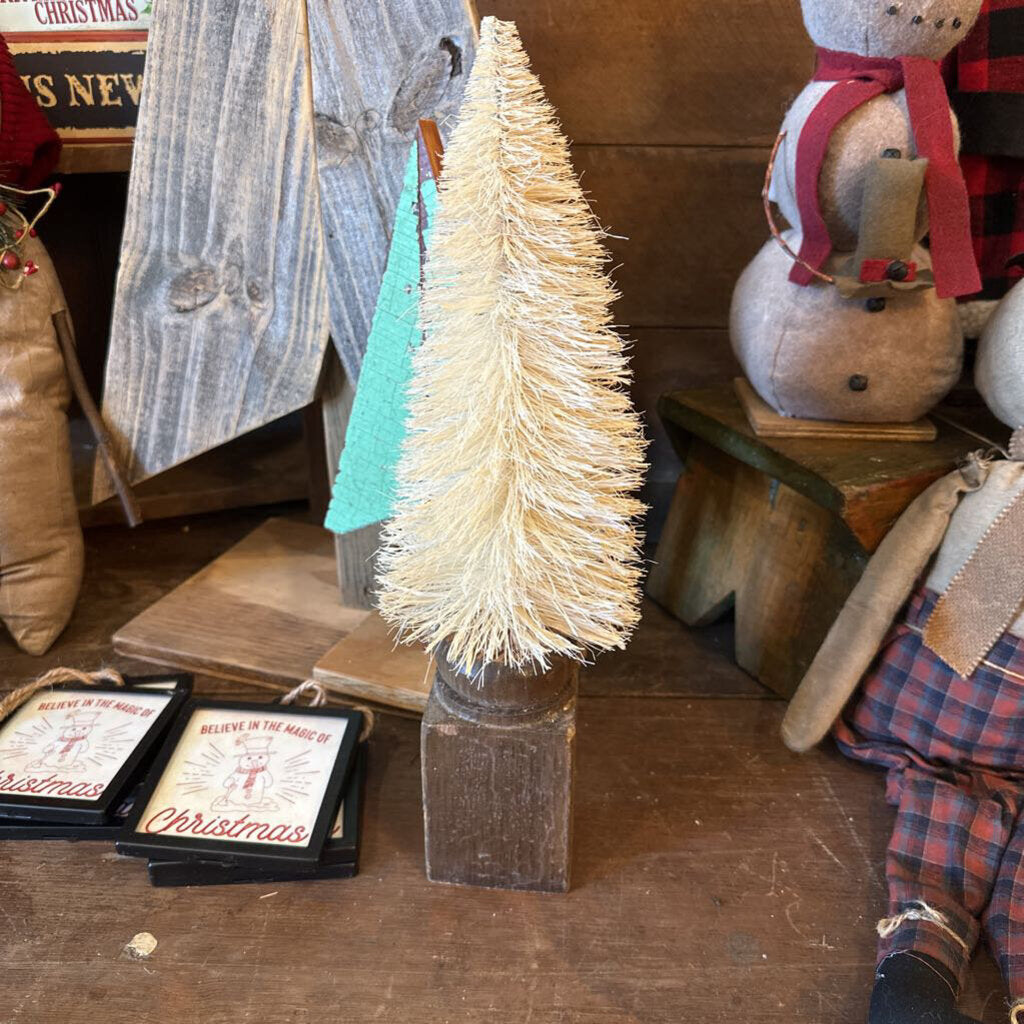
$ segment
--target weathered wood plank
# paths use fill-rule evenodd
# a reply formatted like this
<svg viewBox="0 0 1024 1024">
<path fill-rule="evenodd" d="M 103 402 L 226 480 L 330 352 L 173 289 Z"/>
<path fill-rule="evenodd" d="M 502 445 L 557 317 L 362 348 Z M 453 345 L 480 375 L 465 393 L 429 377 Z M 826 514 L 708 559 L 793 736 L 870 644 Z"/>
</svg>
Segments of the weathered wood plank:
<svg viewBox="0 0 1024 1024">
<path fill-rule="evenodd" d="M 346 0 L 308 0 L 317 157 L 324 226 L 332 337 L 348 376 L 357 380 L 385 263 L 404 171 L 419 117 L 433 118 L 444 125 L 456 113 L 475 52 L 476 21 L 468 0 L 391 0 L 387 3 L 369 3 Z"/>
<path fill-rule="evenodd" d="M 376 559 L 381 527 L 379 523 L 334 536 L 338 584 L 341 603 L 347 607 L 369 609 L 373 607 Z M 345 371 L 336 352 L 329 350 L 325 360 L 321 400 L 328 475 L 332 484 L 337 471 L 355 395 L 351 377 Z"/>
<path fill-rule="evenodd" d="M 316 660 L 365 617 L 367 612 L 338 605 L 330 537 L 322 528 L 286 519 L 270 519 L 187 581 L 120 628 L 112 639 L 118 653 L 161 664 L 236 680 L 290 687 L 311 677 Z"/>
<path fill-rule="evenodd" d="M 577 887 L 568 898 L 432 886 L 424 879 L 417 723 L 383 716 L 370 745 L 360 876 L 353 880 L 172 891 L 150 888 L 143 863 L 114 857 L 95 844 L 7 844 L 0 848 L 0 901 L 6 916 L 0 959 L 8 1017 L 37 1024 L 93 1024 L 99 997 L 107 1014 L 145 1024 L 237 1024 L 240 1020 L 313 1022 L 324 1009 L 337 1024 L 362 1024 L 375 1018 L 390 1024 L 673 1024 L 734 1024 L 864 1024 L 874 965 L 874 922 L 884 909 L 883 857 L 893 817 L 883 802 L 881 777 L 825 751 L 799 758 L 785 751 L 776 736 L 782 709 L 773 702 L 665 700 L 581 700 L 575 858 Z M 1004 989 L 984 952 L 971 976 L 963 1009 L 990 1024 L 1005 1021 Z M 122 959 L 123 944 L 145 929 L 160 941 L 150 960 Z"/>
<path fill-rule="evenodd" d="M 309 467 L 300 425 L 294 415 L 261 428 L 145 481 L 134 488 L 145 520 L 197 515 L 202 513 L 306 500 L 309 494 Z M 84 420 L 76 419 L 71 422 L 73 479 L 82 527 L 124 523 L 124 512 L 115 497 L 96 505 L 91 505 L 91 486 L 95 456 L 95 441 Z"/>
<path fill-rule="evenodd" d="M 614 278 L 623 296 L 614 308 L 618 321 L 635 327 L 726 327 L 732 290 L 741 271 L 769 236 L 759 198 L 768 151 L 758 148 L 729 148 L 723 149 L 639 146 L 582 146 L 573 147 L 573 161 L 600 221 L 620 238 L 609 238 Z"/>
<path fill-rule="evenodd" d="M 787 106 L 809 77 L 813 67 L 813 47 L 802 25 L 799 4 L 792 0 L 728 0 L 709 9 L 661 0 L 577 0 L 571 4 L 534 0 L 478 0 L 479 13 L 515 20 L 532 63 L 561 118 L 567 135 L 577 143 L 685 145 L 770 145 Z"/>
<path fill-rule="evenodd" d="M 308 403 L 312 399 L 327 338 L 327 295 L 316 184 L 308 53 L 303 0 L 184 0 L 156 6 L 150 38 L 107 364 L 104 412 L 133 480 L 145 478 Z M 96 472 L 95 499 L 110 493 L 104 473 Z"/>
<path fill-rule="evenodd" d="M 375 610 L 319 659 L 313 670 L 313 677 L 331 691 L 386 706 L 422 713 L 426 706 L 432 683 L 431 660 L 421 647 L 397 643 L 390 628 Z"/>
<path fill-rule="evenodd" d="M 742 462 L 787 485 L 843 520 L 866 550 L 872 552 L 907 505 L 933 481 L 953 469 L 964 456 L 978 447 L 977 433 L 1003 444 L 1009 432 L 985 410 L 958 410 L 949 416 L 941 407 L 933 415 L 939 425 L 938 438 L 933 442 L 916 444 L 888 441 L 862 441 L 756 437 L 729 383 L 710 388 L 666 394 L 660 402 L 660 413 L 675 444 L 686 446 L 689 435 L 699 437 Z M 966 433 L 952 422 L 953 415 L 975 433 Z"/>
</svg>

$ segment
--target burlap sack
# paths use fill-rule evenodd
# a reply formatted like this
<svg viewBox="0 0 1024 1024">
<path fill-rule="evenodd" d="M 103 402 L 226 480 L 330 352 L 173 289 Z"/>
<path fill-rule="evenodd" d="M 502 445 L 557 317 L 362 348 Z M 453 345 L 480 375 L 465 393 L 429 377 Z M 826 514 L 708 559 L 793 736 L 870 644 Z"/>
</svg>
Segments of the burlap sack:
<svg viewBox="0 0 1024 1024">
<path fill-rule="evenodd" d="M 31 655 L 45 652 L 67 624 L 77 598 L 83 570 L 83 542 L 73 490 L 69 428 L 66 412 L 71 392 L 51 316 L 66 305 L 52 264 L 42 244 L 31 237 L 24 245 L 23 256 L 40 267 L 17 291 L 0 290 L 0 617 L 19 646 Z"/>
</svg>

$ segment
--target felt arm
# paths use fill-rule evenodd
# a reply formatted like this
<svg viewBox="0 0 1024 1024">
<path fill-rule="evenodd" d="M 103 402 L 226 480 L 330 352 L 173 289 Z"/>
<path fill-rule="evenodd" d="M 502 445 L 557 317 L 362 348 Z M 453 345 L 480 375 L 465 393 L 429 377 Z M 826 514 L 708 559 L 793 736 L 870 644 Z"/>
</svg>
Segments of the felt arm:
<svg viewBox="0 0 1024 1024">
<path fill-rule="evenodd" d="M 932 484 L 908 508 L 880 544 L 823 643 L 792 700 L 782 725 L 782 736 L 786 746 L 797 752 L 805 752 L 824 738 L 872 662 L 894 620 L 944 536 L 961 494 L 976 487 L 958 469 Z"/>
</svg>

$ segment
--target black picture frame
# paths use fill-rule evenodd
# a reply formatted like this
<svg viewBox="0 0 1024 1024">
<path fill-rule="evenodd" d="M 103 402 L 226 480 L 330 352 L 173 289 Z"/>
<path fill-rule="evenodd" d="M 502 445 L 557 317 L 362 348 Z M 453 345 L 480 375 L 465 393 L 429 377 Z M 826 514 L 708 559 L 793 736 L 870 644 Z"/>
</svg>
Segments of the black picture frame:
<svg viewBox="0 0 1024 1024">
<path fill-rule="evenodd" d="M 158 860 L 184 862 L 216 861 L 248 865 L 266 871 L 276 868 L 312 872 L 319 862 L 335 819 L 343 790 L 354 761 L 363 720 L 362 713 L 348 708 L 295 706 L 254 702 L 192 699 L 187 703 L 162 747 L 116 842 L 118 853 Z M 140 831 L 142 820 L 194 715 L 207 709 L 255 713 L 270 717 L 299 717 L 311 720 L 322 719 L 345 720 L 346 726 L 325 786 L 309 841 L 305 846 L 288 847 L 228 839 L 216 839 Z"/>
<path fill-rule="evenodd" d="M 343 829 L 340 837 L 328 839 L 320 861 L 311 872 L 300 872 L 272 868 L 266 872 L 238 862 L 180 861 L 149 860 L 147 867 L 151 885 L 158 887 L 178 887 L 246 884 L 268 884 L 282 882 L 349 878 L 357 876 L 363 792 L 367 755 L 365 741 L 360 746 L 343 795 Z"/>
<path fill-rule="evenodd" d="M 132 686 L 120 687 L 85 686 L 78 684 L 63 684 L 53 688 L 53 693 L 64 696 L 78 693 L 91 698 L 101 697 L 122 698 L 133 689 L 154 696 L 166 696 L 166 703 L 108 784 L 100 798 L 92 800 L 0 793 L 0 815 L 9 825 L 20 822 L 57 823 L 73 825 L 107 825 L 125 797 L 136 784 L 158 745 L 188 697 L 188 690 L 178 686 L 164 690 Z M 0 732 L 18 721 L 20 707 L 0 725 Z"/>
</svg>

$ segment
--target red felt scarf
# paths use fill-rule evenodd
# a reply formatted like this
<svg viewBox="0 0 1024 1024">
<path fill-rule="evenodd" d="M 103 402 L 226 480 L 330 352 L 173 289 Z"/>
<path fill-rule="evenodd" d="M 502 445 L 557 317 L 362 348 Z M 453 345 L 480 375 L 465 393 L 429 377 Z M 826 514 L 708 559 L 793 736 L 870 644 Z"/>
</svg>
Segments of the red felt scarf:
<svg viewBox="0 0 1024 1024">
<path fill-rule="evenodd" d="M 937 62 L 915 57 L 884 59 L 820 49 L 814 81 L 836 81 L 808 117 L 797 144 L 796 176 L 797 200 L 803 234 L 800 258 L 819 270 L 833 248 L 820 208 L 818 190 L 821 171 L 833 131 L 844 117 L 874 97 L 904 88 L 918 155 L 929 160 L 925 183 L 928 204 L 932 261 L 938 296 L 945 298 L 973 294 L 982 288 L 972 245 L 968 194 L 958 162 L 947 95 Z M 807 268 L 795 262 L 789 280 L 804 286 L 815 280 Z"/>
</svg>

